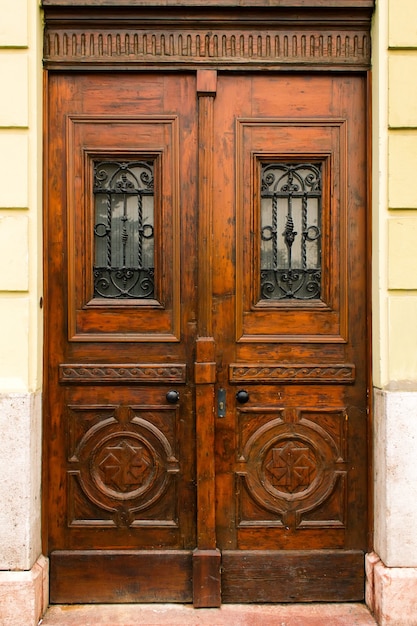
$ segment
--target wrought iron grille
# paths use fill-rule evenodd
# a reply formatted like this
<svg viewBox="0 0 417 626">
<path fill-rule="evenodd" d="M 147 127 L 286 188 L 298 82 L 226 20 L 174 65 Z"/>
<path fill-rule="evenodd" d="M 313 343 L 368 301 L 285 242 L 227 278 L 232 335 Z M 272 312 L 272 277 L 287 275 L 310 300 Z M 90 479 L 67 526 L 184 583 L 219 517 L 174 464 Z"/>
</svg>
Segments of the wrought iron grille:
<svg viewBox="0 0 417 626">
<path fill-rule="evenodd" d="M 268 163 L 261 166 L 261 299 L 274 300 L 294 299 L 299 300 L 319 299 L 321 295 L 321 226 L 322 198 L 321 165 L 308 163 Z"/>
<path fill-rule="evenodd" d="M 101 161 L 94 163 L 94 177 L 95 223 L 94 227 L 95 257 L 93 269 L 95 298 L 130 299 L 154 298 L 154 161 Z"/>
</svg>

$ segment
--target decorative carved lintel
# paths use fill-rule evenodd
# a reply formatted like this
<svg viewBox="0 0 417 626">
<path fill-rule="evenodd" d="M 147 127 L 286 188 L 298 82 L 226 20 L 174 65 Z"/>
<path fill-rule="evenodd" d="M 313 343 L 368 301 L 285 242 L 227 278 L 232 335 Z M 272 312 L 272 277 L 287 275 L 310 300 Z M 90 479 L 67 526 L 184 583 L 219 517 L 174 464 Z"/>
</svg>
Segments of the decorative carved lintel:
<svg viewBox="0 0 417 626">
<path fill-rule="evenodd" d="M 222 66 L 230 69 L 242 67 L 262 68 L 271 66 L 321 68 L 332 66 L 344 69 L 370 67 L 370 11 L 369 7 L 347 11 L 321 8 L 292 10 L 279 7 L 241 7 L 237 10 L 220 8 L 214 9 L 196 7 L 186 10 L 159 7 L 155 10 L 137 7 L 128 11 L 122 7 L 116 14 L 109 8 L 97 6 L 75 12 L 67 8 L 65 12 L 45 7 L 44 59 L 46 67 L 101 67 L 117 69 L 124 65 L 145 69 L 155 65 L 166 67 Z"/>
</svg>

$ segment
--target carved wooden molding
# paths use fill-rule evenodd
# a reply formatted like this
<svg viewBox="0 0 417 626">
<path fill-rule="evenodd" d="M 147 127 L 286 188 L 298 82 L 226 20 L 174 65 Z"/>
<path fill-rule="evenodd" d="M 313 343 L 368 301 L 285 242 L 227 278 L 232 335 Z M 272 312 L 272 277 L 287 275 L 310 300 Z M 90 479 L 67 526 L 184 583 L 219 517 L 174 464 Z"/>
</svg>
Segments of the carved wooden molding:
<svg viewBox="0 0 417 626">
<path fill-rule="evenodd" d="M 236 67 L 293 66 L 318 68 L 332 66 L 343 68 L 370 67 L 370 8 L 336 10 L 327 8 L 290 10 L 283 7 L 226 9 L 218 7 L 215 14 L 207 8 L 189 9 L 185 14 L 180 6 L 175 10 L 158 8 L 159 14 L 138 6 L 136 10 L 124 11 L 122 6 L 116 14 L 106 7 L 98 7 L 76 12 L 68 9 L 62 14 L 57 7 L 45 10 L 44 60 L 46 67 L 98 66 L 115 69 L 124 65 L 146 67 L 153 64 L 169 67 L 217 66 Z"/>
<path fill-rule="evenodd" d="M 278 366 L 264 365 L 249 366 L 245 365 L 231 364 L 229 370 L 229 379 L 231 383 L 305 383 L 352 383 L 355 379 L 355 366 L 351 364 L 334 364 L 330 365 L 322 364 L 313 365 L 297 364 L 287 364 Z"/>
<path fill-rule="evenodd" d="M 59 367 L 59 379 L 61 383 L 91 384 L 112 383 L 144 384 L 153 383 L 186 383 L 186 366 L 182 364 L 61 364 Z"/>
<path fill-rule="evenodd" d="M 41 0 L 42 7 L 78 7 L 78 11 L 82 7 L 89 7 L 94 6 L 107 7 L 116 6 L 120 9 L 122 7 L 159 6 L 165 9 L 172 6 L 176 7 L 185 6 L 187 7 L 194 6 L 233 7 L 264 7 L 269 5 L 268 0 L 152 0 L 152 3 L 148 0 Z M 287 8 L 305 7 L 314 8 L 330 8 L 334 7 L 338 9 L 345 8 L 354 9 L 374 7 L 374 0 L 279 0 L 279 6 Z"/>
<path fill-rule="evenodd" d="M 118 65 L 128 62 L 138 64 L 153 62 L 173 63 L 178 62 L 193 64 L 242 64 L 257 64 L 261 62 L 285 64 L 342 65 L 368 65 L 370 56 L 370 44 L 368 35 L 351 33 L 335 35 L 329 32 L 322 34 L 281 33 L 275 32 L 255 35 L 242 31 L 226 32 L 162 32 L 146 33 L 127 31 L 115 33 L 85 32 L 72 30 L 68 32 L 47 32 L 45 42 L 45 60 L 64 63 L 72 62 L 84 63 L 103 63 L 107 65 Z"/>
</svg>

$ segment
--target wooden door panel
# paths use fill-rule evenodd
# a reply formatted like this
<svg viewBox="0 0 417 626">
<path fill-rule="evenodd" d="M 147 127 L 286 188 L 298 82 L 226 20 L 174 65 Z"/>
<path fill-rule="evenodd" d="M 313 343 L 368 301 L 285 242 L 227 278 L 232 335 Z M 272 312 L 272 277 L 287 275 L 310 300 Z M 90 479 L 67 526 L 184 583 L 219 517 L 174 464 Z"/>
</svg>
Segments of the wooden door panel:
<svg viewBox="0 0 417 626">
<path fill-rule="evenodd" d="M 238 409 L 239 462 L 237 495 L 239 544 L 243 547 L 247 530 L 252 531 L 261 526 L 282 529 L 284 533 L 273 533 L 276 548 L 288 548 L 291 542 L 296 546 L 296 539 L 290 536 L 292 532 L 303 528 L 328 547 L 341 547 L 340 530 L 345 530 L 347 517 L 346 502 L 346 465 L 347 451 L 345 406 L 338 409 L 299 408 L 295 411 L 287 405 L 285 409 Z M 320 539 L 319 529 L 329 529 Z M 304 539 L 310 539 L 306 531 Z"/>
<path fill-rule="evenodd" d="M 155 541 L 156 529 L 166 534 L 165 543 L 175 543 L 179 526 L 178 495 L 179 452 L 177 442 L 179 438 L 178 409 L 166 404 L 163 394 L 155 394 L 145 387 L 139 394 L 147 400 L 145 404 L 122 404 L 123 399 L 132 403 L 136 394 L 107 391 L 106 395 L 121 403 L 108 405 L 88 404 L 90 393 L 71 392 L 67 406 L 68 449 L 69 457 L 67 464 L 68 496 L 68 525 L 76 532 L 72 533 L 69 547 L 80 548 L 88 547 L 93 537 L 87 538 L 82 530 L 98 531 L 106 527 L 110 532 L 104 536 L 97 531 L 94 541 L 97 546 L 103 540 L 103 546 L 108 547 L 109 542 L 126 547 L 126 538 L 115 529 L 143 527 L 143 533 L 136 538 L 134 546 L 131 538 L 129 544 L 131 548 L 151 545 Z M 148 404 L 158 395 L 160 404 Z"/>
<path fill-rule="evenodd" d="M 192 550 L 195 546 L 195 435 L 193 383 L 190 377 L 195 332 L 196 280 L 194 215 L 197 195 L 193 175 L 197 155 L 196 128 L 195 76 L 130 75 L 121 82 L 116 75 L 56 75 L 50 76 L 47 173 L 46 284 L 46 448 L 48 455 L 48 550 L 51 557 L 51 598 L 53 602 L 146 601 L 190 601 Z M 155 240 L 153 262 L 143 263 L 144 248 L 137 243 L 152 233 Z M 154 279 L 153 295 L 148 296 L 147 281 Z M 130 289 L 135 280 L 144 282 L 135 291 Z M 147 216 L 153 197 L 152 223 Z M 135 567 L 142 571 L 132 580 Z"/>
<path fill-rule="evenodd" d="M 240 195 L 237 199 L 237 219 L 241 236 L 237 239 L 236 300 L 237 313 L 236 338 L 240 341 L 265 341 L 269 343 L 289 341 L 323 342 L 324 338 L 337 342 L 346 340 L 347 301 L 346 266 L 344 255 L 346 235 L 345 199 L 346 195 L 346 120 L 287 120 L 247 118 L 237 120 L 236 162 L 238 170 L 237 184 Z M 320 229 L 322 263 L 320 269 L 320 287 L 316 287 L 311 275 L 308 285 L 312 288 L 307 299 L 297 299 L 297 290 L 301 280 L 294 278 L 292 299 L 271 299 L 267 291 L 272 282 L 267 279 L 261 284 L 259 245 L 263 231 L 260 219 L 261 185 L 267 185 L 268 175 L 272 177 L 269 187 L 283 186 L 288 177 L 280 181 L 272 166 L 280 164 L 305 164 L 320 168 L 321 212 L 320 228 L 309 224 L 305 215 L 305 226 L 292 215 L 291 226 L 294 239 L 303 229 L 306 239 L 313 240 Z M 288 218 L 282 210 L 279 224 L 265 226 L 265 230 L 279 229 L 279 234 L 288 227 Z M 275 290 L 283 293 L 290 283 L 287 275 Z M 262 176 L 262 165 L 267 165 L 272 172 Z M 302 187 L 294 171 L 294 187 Z M 293 274 L 303 271 L 297 268 Z"/>
<path fill-rule="evenodd" d="M 97 551 L 85 550 L 53 552 L 50 559 L 50 574 L 53 584 L 51 588 L 50 602 L 60 604 L 67 603 L 70 597 L 72 603 L 108 603 L 110 598 L 114 602 L 122 603 L 145 602 L 175 602 L 188 603 L 192 601 L 192 551 L 180 550 L 154 550 L 137 552 L 132 550 L 117 551 L 113 550 Z"/>
<path fill-rule="evenodd" d="M 307 551 L 288 550 L 276 551 L 272 549 L 265 551 L 224 551 L 222 562 L 224 567 L 222 597 L 224 602 L 240 603 L 257 602 L 261 603 L 278 602 L 314 602 L 318 600 L 330 602 L 335 601 L 335 589 L 340 602 L 350 601 L 363 595 L 363 578 L 358 574 L 363 568 L 363 553 L 359 551 L 335 551 L 327 550 Z"/>
<path fill-rule="evenodd" d="M 216 421 L 217 539 L 223 554 L 222 601 L 289 601 L 301 597 L 317 600 L 362 599 L 363 593 L 363 552 L 366 547 L 366 356 L 365 274 L 363 270 L 366 235 L 365 123 L 364 112 L 365 86 L 362 78 L 324 76 L 316 77 L 239 76 L 235 83 L 219 75 L 214 126 L 223 139 L 214 156 L 214 192 L 219 210 L 214 219 L 216 250 L 214 258 L 214 336 L 218 352 L 218 383 L 228 411 Z M 262 265 L 262 238 L 274 240 L 269 253 L 274 262 L 266 273 Z M 277 280 L 270 297 L 262 287 L 263 272 Z M 315 259 L 309 262 L 305 244 L 319 239 Z M 317 284 L 297 292 L 303 272 L 309 282 L 318 275 Z M 307 576 L 290 574 L 294 557 Z M 315 574 L 309 574 L 312 554 L 317 554 Z M 299 240 L 298 265 L 290 265 Z M 270 222 L 263 222 L 267 202 L 270 206 Z M 237 398 L 237 391 L 246 391 L 242 405 Z M 308 208 L 317 216 L 309 223 Z M 337 582 L 328 574 L 337 570 Z"/>
<path fill-rule="evenodd" d="M 179 174 L 178 153 L 178 116 L 125 117 L 109 116 L 94 117 L 67 116 L 68 157 L 68 259 L 69 341 L 178 341 L 180 333 L 179 290 L 179 230 L 178 179 Z M 94 278 L 94 232 L 99 226 L 95 226 L 93 185 L 100 179 L 101 171 L 94 173 L 96 163 L 101 168 L 115 161 L 127 172 L 127 164 L 141 162 L 151 163 L 153 180 L 146 181 L 154 192 L 154 226 L 143 226 L 149 230 L 153 227 L 156 253 L 152 277 L 147 276 L 142 282 L 154 282 L 150 298 L 143 289 L 144 295 L 141 299 L 117 297 L 118 293 L 129 292 L 129 282 L 136 282 L 125 275 L 118 281 L 113 299 L 106 298 L 110 280 L 106 275 Z M 100 222 L 102 232 L 108 226 Z M 99 283 L 98 294 L 94 294 L 97 283 Z M 100 231 L 101 238 L 106 235 Z"/>
</svg>

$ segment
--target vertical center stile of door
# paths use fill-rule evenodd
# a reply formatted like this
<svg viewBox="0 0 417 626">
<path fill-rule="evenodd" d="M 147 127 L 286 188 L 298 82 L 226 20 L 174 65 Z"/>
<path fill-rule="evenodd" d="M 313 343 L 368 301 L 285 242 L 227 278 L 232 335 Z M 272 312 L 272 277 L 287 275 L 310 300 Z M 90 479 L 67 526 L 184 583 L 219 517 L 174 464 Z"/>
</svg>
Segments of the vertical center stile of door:
<svg viewBox="0 0 417 626">
<path fill-rule="evenodd" d="M 214 128 L 214 101 L 216 96 L 217 80 L 217 70 L 197 70 L 198 121 L 198 142 L 199 146 L 198 163 L 198 183 L 199 187 L 198 194 L 199 206 L 198 217 L 198 337 L 212 337 L 212 262 L 213 252 L 212 248 L 213 212 L 213 170 Z"/>
<path fill-rule="evenodd" d="M 196 345 L 195 377 L 196 393 L 196 451 L 197 491 L 197 547 L 194 553 L 193 566 L 194 607 L 215 607 L 220 605 L 220 553 L 216 546 L 215 509 L 215 461 L 214 457 L 215 413 L 215 386 L 216 378 L 215 345 L 212 335 L 212 278 L 213 178 L 214 120 L 214 100 L 216 95 L 217 77 L 217 70 L 197 70 L 198 123 L 198 202 L 198 337 Z"/>
</svg>

